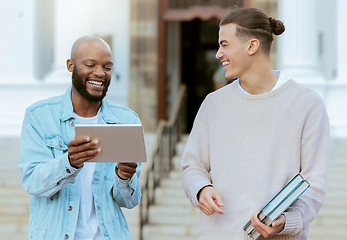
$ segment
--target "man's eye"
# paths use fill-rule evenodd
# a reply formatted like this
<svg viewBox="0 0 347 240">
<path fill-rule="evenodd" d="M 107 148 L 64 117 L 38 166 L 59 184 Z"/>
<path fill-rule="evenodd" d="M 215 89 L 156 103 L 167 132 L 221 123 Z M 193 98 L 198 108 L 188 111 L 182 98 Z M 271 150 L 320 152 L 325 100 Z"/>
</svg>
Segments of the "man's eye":
<svg viewBox="0 0 347 240">
<path fill-rule="evenodd" d="M 91 68 L 95 66 L 90 64 L 85 64 L 86 66 Z"/>
<path fill-rule="evenodd" d="M 104 67 L 105 70 L 110 71 L 112 70 L 112 67 Z"/>
</svg>

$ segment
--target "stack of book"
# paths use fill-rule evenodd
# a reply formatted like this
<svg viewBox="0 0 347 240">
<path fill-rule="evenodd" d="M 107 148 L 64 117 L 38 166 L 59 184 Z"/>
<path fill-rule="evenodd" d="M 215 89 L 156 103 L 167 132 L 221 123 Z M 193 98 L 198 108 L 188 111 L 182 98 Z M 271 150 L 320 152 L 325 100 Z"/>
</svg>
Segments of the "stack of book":
<svg viewBox="0 0 347 240">
<path fill-rule="evenodd" d="M 308 189 L 310 185 L 308 181 L 305 180 L 301 174 L 297 174 L 270 202 L 262 209 L 258 216 L 261 222 L 262 222 L 268 226 L 280 216 L 296 199 Z M 251 224 L 251 220 L 244 226 L 244 230 L 248 233 L 248 235 L 255 240 L 260 236 L 260 233 L 255 230 Z"/>
</svg>

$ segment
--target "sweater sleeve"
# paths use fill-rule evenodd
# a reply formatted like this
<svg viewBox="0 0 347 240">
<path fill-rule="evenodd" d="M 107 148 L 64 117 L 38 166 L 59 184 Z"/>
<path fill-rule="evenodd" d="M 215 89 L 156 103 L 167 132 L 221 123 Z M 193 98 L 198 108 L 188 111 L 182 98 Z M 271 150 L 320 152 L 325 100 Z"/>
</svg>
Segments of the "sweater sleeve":
<svg viewBox="0 0 347 240">
<path fill-rule="evenodd" d="M 325 197 L 326 191 L 328 168 L 330 141 L 330 132 L 329 123 L 325 107 L 321 98 L 317 96 L 310 108 L 304 123 L 301 140 L 300 169 L 303 176 L 307 179 L 310 184 L 310 188 L 285 212 L 286 222 L 284 230 L 279 234 L 288 234 L 293 235 L 300 234 L 304 229 L 308 229 L 310 224 L 317 215 Z"/>
<path fill-rule="evenodd" d="M 182 156 L 181 164 L 182 178 L 182 184 L 186 195 L 190 200 L 193 206 L 197 207 L 198 205 L 197 195 L 200 189 L 202 189 L 204 186 L 211 185 L 210 168 L 210 156 L 209 151 L 210 147 L 209 142 L 209 127 L 208 125 L 209 103 L 208 95 L 202 104 L 197 114 L 194 122 L 193 127 L 187 142 L 184 152 Z"/>
</svg>

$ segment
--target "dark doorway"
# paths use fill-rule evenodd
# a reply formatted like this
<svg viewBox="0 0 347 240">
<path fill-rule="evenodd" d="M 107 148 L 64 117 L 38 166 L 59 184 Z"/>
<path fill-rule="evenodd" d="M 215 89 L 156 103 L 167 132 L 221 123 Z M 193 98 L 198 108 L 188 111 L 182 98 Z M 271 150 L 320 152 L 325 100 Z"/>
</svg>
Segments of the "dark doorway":
<svg viewBox="0 0 347 240">
<path fill-rule="evenodd" d="M 209 21 L 202 21 L 197 19 L 189 22 L 183 22 L 181 27 L 182 31 L 182 62 L 182 80 L 187 86 L 187 103 L 186 107 L 187 111 L 187 131 L 190 132 L 197 112 L 202 102 L 208 93 L 214 91 L 213 78 L 213 74 L 220 65 L 220 62 L 214 57 L 218 49 L 218 22 L 215 18 Z"/>
</svg>

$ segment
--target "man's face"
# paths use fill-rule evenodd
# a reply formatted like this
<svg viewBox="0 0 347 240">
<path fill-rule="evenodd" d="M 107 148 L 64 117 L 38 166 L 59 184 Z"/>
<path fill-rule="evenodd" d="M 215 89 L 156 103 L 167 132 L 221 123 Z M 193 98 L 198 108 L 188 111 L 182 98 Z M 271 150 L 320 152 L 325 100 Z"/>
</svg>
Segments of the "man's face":
<svg viewBox="0 0 347 240">
<path fill-rule="evenodd" d="M 110 82 L 110 80 L 100 79 L 96 80 L 95 78 L 90 78 L 87 76 L 84 80 L 79 73 L 77 66 L 75 65 L 73 70 L 72 77 L 72 82 L 73 86 L 82 97 L 91 102 L 101 102 L 102 100 L 106 95 Z M 94 90 L 95 93 L 95 88 L 101 88 L 101 96 L 100 93 L 95 94 L 91 93 Z M 88 85 L 98 85 L 96 86 L 91 86 L 89 87 L 92 91 L 89 91 L 87 88 Z"/>
<path fill-rule="evenodd" d="M 106 95 L 106 93 L 110 84 L 113 64 L 112 59 L 112 55 L 109 49 L 105 48 L 105 46 L 99 42 L 93 42 L 81 47 L 75 59 L 70 61 L 74 62 L 73 63 L 72 80 L 73 87 L 76 89 L 80 96 L 89 101 L 94 102 L 100 102 Z"/>
<path fill-rule="evenodd" d="M 221 60 L 223 67 L 224 65 L 225 77 L 227 80 L 231 80 L 235 78 L 240 78 L 244 74 L 248 67 L 249 63 L 247 59 L 247 42 L 241 42 L 236 35 L 236 31 L 237 25 L 232 23 L 228 24 L 222 25 L 219 31 L 219 48 L 216 54 L 217 59 Z"/>
</svg>

